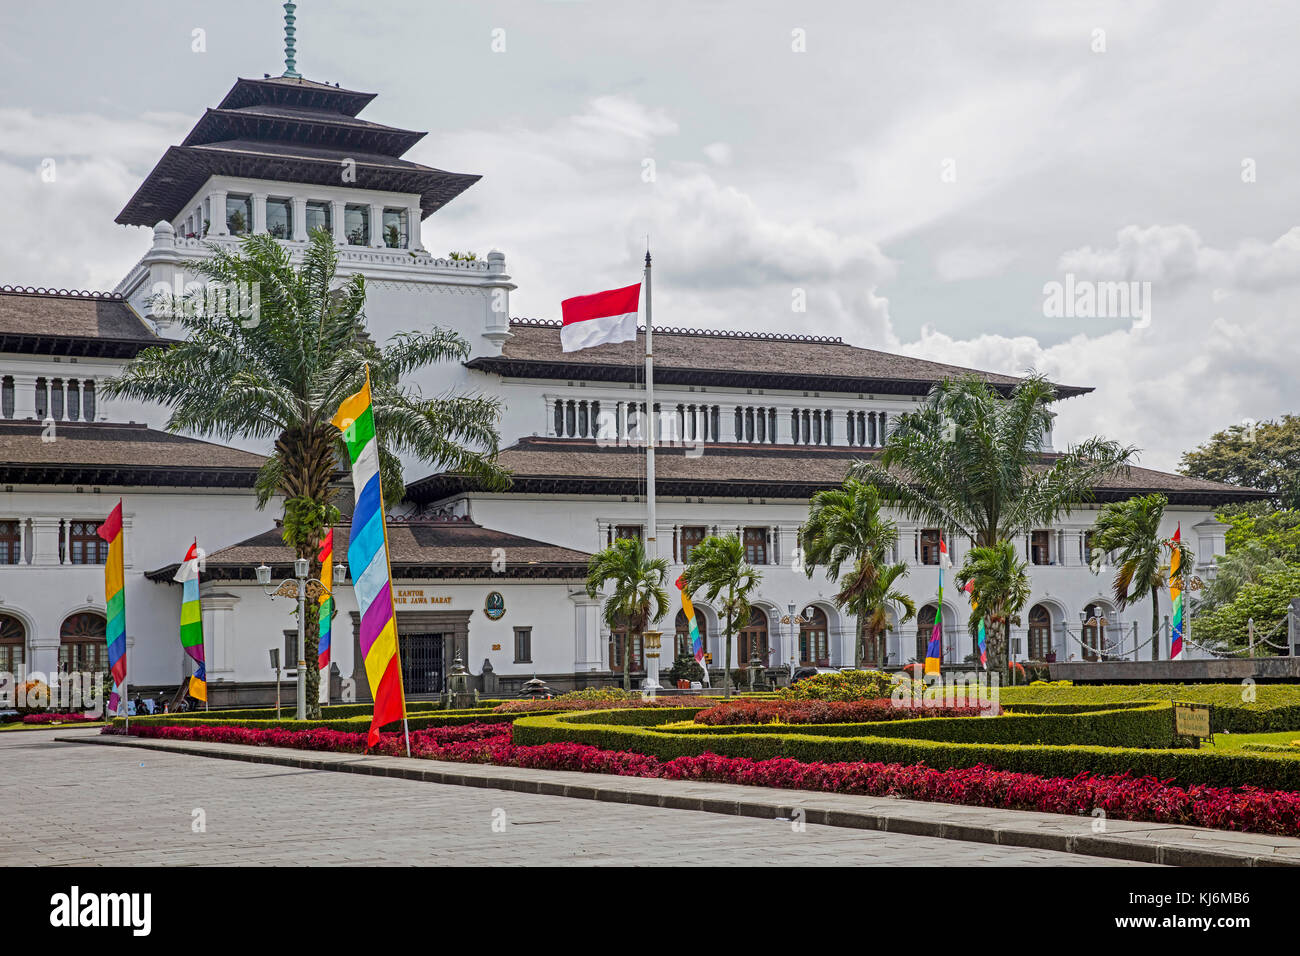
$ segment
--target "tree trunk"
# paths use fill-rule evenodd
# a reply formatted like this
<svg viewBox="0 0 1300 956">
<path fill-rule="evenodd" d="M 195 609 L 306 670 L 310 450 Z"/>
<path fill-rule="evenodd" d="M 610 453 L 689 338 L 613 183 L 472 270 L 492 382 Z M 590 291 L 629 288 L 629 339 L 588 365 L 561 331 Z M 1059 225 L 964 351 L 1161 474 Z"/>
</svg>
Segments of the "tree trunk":
<svg viewBox="0 0 1300 956">
<path fill-rule="evenodd" d="M 855 653 L 854 668 L 861 670 L 865 654 L 865 642 L 868 636 L 863 633 L 862 622 L 862 616 L 859 614 L 855 616 L 855 638 L 854 643 Z"/>
<path fill-rule="evenodd" d="M 727 624 L 725 630 L 724 688 L 724 699 L 730 699 L 731 693 L 730 661 L 732 650 L 732 636 L 734 623 L 733 619 L 734 609 L 734 588 L 729 588 L 729 592 Z"/>
<path fill-rule="evenodd" d="M 1156 661 L 1160 660 L 1159 612 L 1158 589 L 1152 587 L 1152 653 L 1151 660 Z"/>
<path fill-rule="evenodd" d="M 1004 629 L 1004 625 L 1000 622 L 986 618 L 986 638 L 988 661 L 988 671 L 999 674 L 999 679 L 1003 680 L 1007 679 L 1009 672 L 1009 656 L 1007 650 L 1006 633 Z"/>
<path fill-rule="evenodd" d="M 631 628 L 625 629 L 624 650 L 623 687 L 626 691 L 631 689 L 631 680 L 632 662 L 631 653 L 633 645 L 633 633 Z"/>
</svg>

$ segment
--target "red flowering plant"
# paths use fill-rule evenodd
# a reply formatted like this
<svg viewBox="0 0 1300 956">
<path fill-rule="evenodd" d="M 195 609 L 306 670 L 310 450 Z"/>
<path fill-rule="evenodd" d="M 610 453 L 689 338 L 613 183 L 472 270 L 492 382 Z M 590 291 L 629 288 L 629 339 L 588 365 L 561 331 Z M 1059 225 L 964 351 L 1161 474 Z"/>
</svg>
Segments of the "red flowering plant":
<svg viewBox="0 0 1300 956">
<path fill-rule="evenodd" d="M 27 714 L 23 717 L 21 722 L 25 724 L 46 724 L 81 723 L 103 721 L 104 717 L 77 712 L 43 712 Z"/>
<path fill-rule="evenodd" d="M 1050 778 L 982 766 L 941 770 L 924 766 L 867 762 L 805 762 L 784 758 L 757 761 L 708 753 L 665 761 L 650 755 L 568 743 L 519 746 L 512 742 L 509 724 L 474 724 L 416 731 L 411 734 L 412 755 L 429 759 L 518 767 L 724 783 L 901 798 L 966 805 L 1078 815 L 1102 809 L 1109 818 L 1189 825 L 1300 837 L 1300 793 L 1249 787 L 1175 786 L 1154 777 L 1076 775 Z M 129 733 L 143 737 L 291 747 L 299 749 L 363 752 L 366 735 L 327 730 L 248 729 L 231 727 L 134 725 Z M 386 733 L 373 752 L 393 756 L 405 754 L 401 733 Z"/>
</svg>

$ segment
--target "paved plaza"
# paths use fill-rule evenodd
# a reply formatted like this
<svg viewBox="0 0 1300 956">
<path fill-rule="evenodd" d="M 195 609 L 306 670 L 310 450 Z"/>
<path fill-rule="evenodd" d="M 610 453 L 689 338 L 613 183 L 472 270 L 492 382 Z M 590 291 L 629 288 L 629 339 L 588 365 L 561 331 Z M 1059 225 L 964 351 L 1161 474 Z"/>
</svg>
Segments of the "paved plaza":
<svg viewBox="0 0 1300 956">
<path fill-rule="evenodd" d="M 1114 866 L 1122 862 L 1068 853 L 815 825 L 798 832 L 787 822 L 315 770 L 305 770 L 137 749 L 60 743 L 54 739 L 98 731 L 0 733 L 0 797 L 10 838 L 0 848 L 0 865 L 332 865 L 365 864 L 420 865 L 687 865 L 1025 865 Z"/>
</svg>

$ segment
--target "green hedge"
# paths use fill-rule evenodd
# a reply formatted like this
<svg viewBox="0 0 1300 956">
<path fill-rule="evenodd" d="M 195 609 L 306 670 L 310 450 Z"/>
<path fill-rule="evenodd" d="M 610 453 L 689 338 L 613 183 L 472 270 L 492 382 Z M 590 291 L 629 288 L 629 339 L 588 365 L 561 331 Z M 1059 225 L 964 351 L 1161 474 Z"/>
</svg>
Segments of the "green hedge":
<svg viewBox="0 0 1300 956">
<path fill-rule="evenodd" d="M 672 733 L 626 721 L 618 723 L 605 719 L 619 711 L 594 713 L 522 716 L 514 722 L 513 740 L 522 745 L 568 742 L 653 755 L 664 760 L 707 753 L 760 760 L 783 757 L 808 762 L 847 762 L 858 761 L 921 764 L 940 769 L 978 765 L 1045 776 L 1074 776 L 1080 773 L 1150 775 L 1187 785 L 1254 786 L 1292 790 L 1300 789 L 1300 762 L 1287 756 L 1268 754 L 1228 754 L 1187 749 L 1150 749 L 1109 747 L 947 742 L 874 736 L 840 737 L 785 729 L 787 733 Z"/>
<path fill-rule="evenodd" d="M 228 726 L 252 729 L 278 729 L 297 730 L 322 728 L 355 733 L 365 732 L 369 726 L 371 710 L 367 708 L 364 713 L 355 716 L 299 721 L 287 716 L 277 720 L 273 716 L 269 719 L 230 719 L 215 712 L 209 715 L 160 715 L 130 718 L 130 725 L 165 726 Z M 445 726 L 456 726 L 474 723 L 511 723 L 518 714 L 495 713 L 488 709 L 463 710 L 413 713 L 408 716 L 409 729 L 416 730 Z M 400 722 L 386 726 L 389 731 L 400 729 Z M 123 723 L 122 718 L 114 718 L 113 725 L 119 728 Z"/>
<path fill-rule="evenodd" d="M 1068 687 L 1044 685 L 999 688 L 999 703 L 1013 711 L 1030 704 L 1113 704 L 1167 700 L 1208 703 L 1213 705 L 1213 728 L 1215 732 L 1252 733 L 1291 730 L 1300 730 L 1300 684 L 1255 684 L 1248 689 L 1256 696 L 1254 701 L 1243 701 L 1242 695 L 1247 688 L 1240 684 L 1189 684 L 1083 685 Z"/>
<path fill-rule="evenodd" d="M 779 724 L 704 726 L 661 728 L 661 732 L 693 735 L 704 734 L 810 734 L 833 737 L 865 737 L 921 739 L 957 743 L 1031 744 L 1118 746 L 1141 748 L 1168 748 L 1174 745 L 1171 704 L 1159 703 L 1078 714 L 1010 715 L 993 718 L 979 717 L 937 717 L 857 723 L 804 725 Z"/>
<path fill-rule="evenodd" d="M 143 719 L 147 716 L 176 716 L 206 718 L 216 720 L 243 720 L 276 719 L 276 708 L 265 708 L 208 710 L 196 710 L 166 715 L 140 715 L 139 719 Z M 340 719 L 371 714 L 373 709 L 373 703 L 356 703 L 352 704 L 330 705 L 321 707 L 322 719 Z M 407 703 L 408 714 L 419 712 L 439 711 L 443 708 L 439 701 L 420 701 Z M 287 714 L 291 717 L 295 710 L 295 703 L 291 698 L 282 703 L 280 710 L 282 720 Z"/>
</svg>

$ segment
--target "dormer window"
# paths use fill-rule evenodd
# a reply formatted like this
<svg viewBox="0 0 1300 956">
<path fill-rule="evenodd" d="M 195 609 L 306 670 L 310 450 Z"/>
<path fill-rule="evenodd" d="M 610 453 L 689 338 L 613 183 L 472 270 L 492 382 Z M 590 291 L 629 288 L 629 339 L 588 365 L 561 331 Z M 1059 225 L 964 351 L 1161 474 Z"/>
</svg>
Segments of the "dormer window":
<svg viewBox="0 0 1300 956">
<path fill-rule="evenodd" d="M 345 217 L 344 230 L 347 243 L 351 245 L 368 245 L 370 241 L 370 211 L 368 205 L 356 204 L 346 204 L 345 209 Z"/>
<path fill-rule="evenodd" d="M 226 219 L 228 232 L 232 235 L 238 236 L 250 233 L 252 228 L 252 198 L 248 195 L 228 195 L 226 203 Z"/>
<path fill-rule="evenodd" d="M 333 235 L 332 208 L 330 203 L 322 201 L 307 201 L 306 206 L 306 226 L 309 234 L 318 229 L 322 229 Z"/>
<path fill-rule="evenodd" d="M 382 235 L 385 245 L 389 248 L 408 248 L 408 217 L 407 210 L 398 208 L 385 208 L 383 214 L 383 231 Z"/>
<path fill-rule="evenodd" d="M 268 198 L 266 206 L 267 233 L 274 238 L 285 240 L 293 238 L 292 203 L 290 199 Z"/>
</svg>

